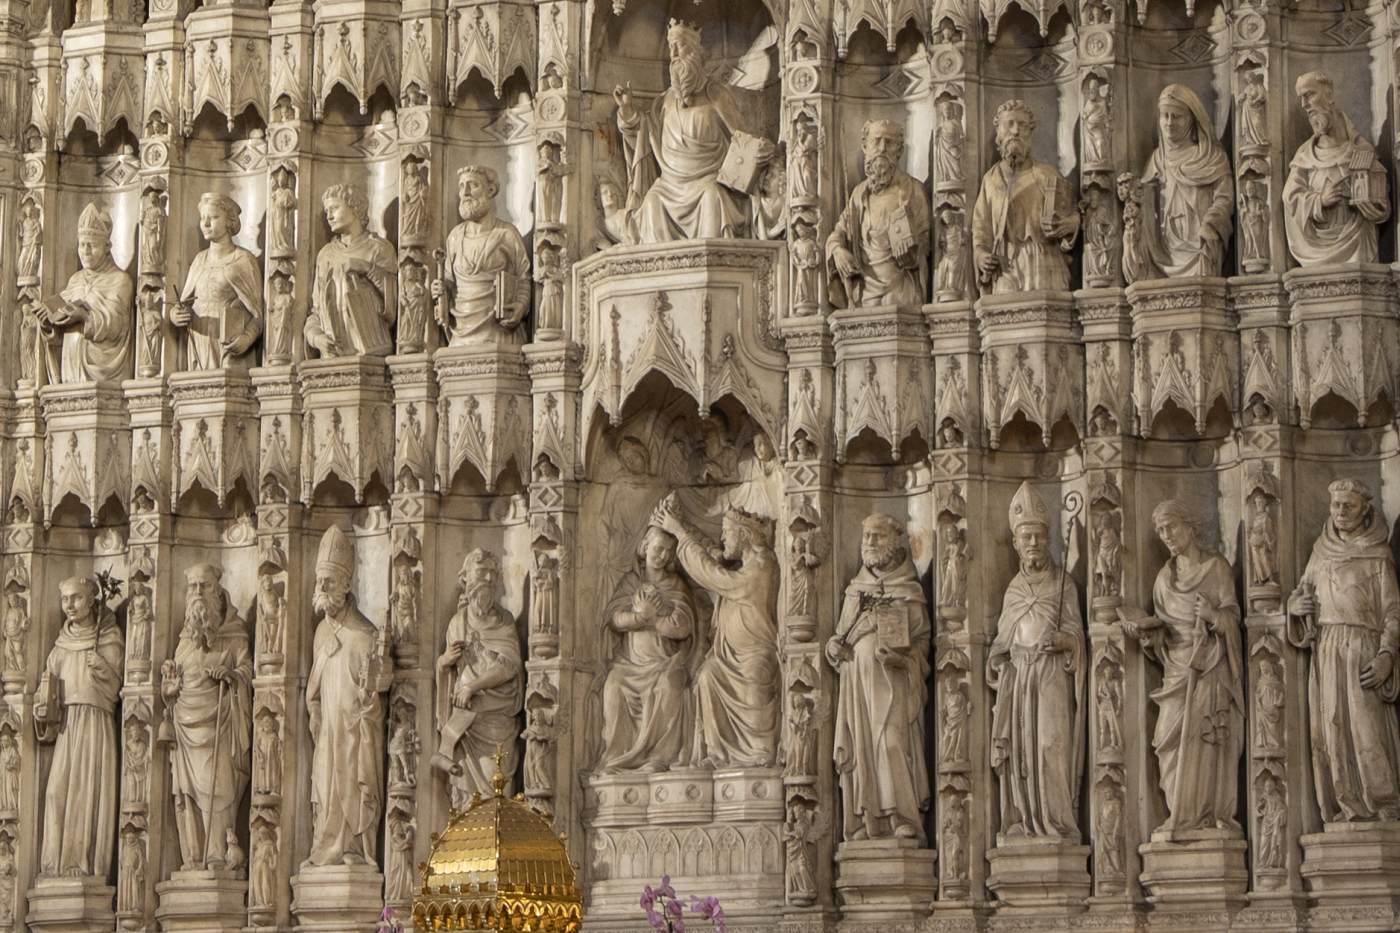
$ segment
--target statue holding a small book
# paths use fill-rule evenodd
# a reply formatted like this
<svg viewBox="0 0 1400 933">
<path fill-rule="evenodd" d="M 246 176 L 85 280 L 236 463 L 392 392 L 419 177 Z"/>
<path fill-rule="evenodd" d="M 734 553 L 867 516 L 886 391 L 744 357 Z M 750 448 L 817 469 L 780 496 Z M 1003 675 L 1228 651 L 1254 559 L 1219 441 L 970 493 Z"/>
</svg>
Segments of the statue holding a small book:
<svg viewBox="0 0 1400 933">
<path fill-rule="evenodd" d="M 524 342 L 524 329 L 520 326 L 529 308 L 532 289 L 528 255 L 523 238 L 513 224 L 495 215 L 494 199 L 499 191 L 499 181 L 494 169 L 470 164 L 458 173 L 459 214 L 462 220 L 448 235 L 439 274 L 430 287 L 438 312 L 438 323 L 446 330 L 448 346 L 480 346 L 517 345 Z"/>
<path fill-rule="evenodd" d="M 1242 831 L 1236 817 L 1238 768 L 1244 740 L 1244 663 L 1240 617 L 1230 565 L 1222 555 L 1203 544 L 1199 519 L 1175 499 L 1161 501 L 1153 511 L 1153 525 L 1171 557 L 1155 577 L 1152 616 L 1130 606 L 1118 609 L 1125 635 L 1140 643 L 1145 654 L 1162 665 L 1162 685 L 1150 695 L 1159 710 L 1152 741 L 1159 765 L 1159 779 L 1169 816 L 1153 835 L 1176 840 L 1201 837 L 1202 832 L 1239 836 Z"/>
<path fill-rule="evenodd" d="M 865 179 L 856 186 L 826 242 L 826 254 L 833 277 L 832 304 L 838 307 L 868 307 L 884 305 L 919 306 L 926 300 L 930 246 L 930 207 L 922 185 L 902 170 L 905 136 L 903 127 L 891 120 L 868 121 L 862 129 L 862 148 Z"/>
<path fill-rule="evenodd" d="M 889 837 L 924 840 L 923 814 L 930 801 L 923 726 L 929 668 L 930 625 L 926 601 L 899 522 L 887 515 L 872 514 L 861 524 L 861 568 L 847 586 L 836 633 L 826 644 L 826 655 L 840 679 L 836 714 L 834 754 L 844 805 L 844 838 L 848 841 Z"/>
<path fill-rule="evenodd" d="M 1068 183 L 1053 166 L 1034 160 L 1031 155 L 1031 135 L 1035 127 L 1035 115 L 1023 100 L 1008 100 L 998 108 L 995 119 L 996 143 L 1002 159 L 984 174 L 973 214 L 972 235 L 974 262 L 984 294 L 1000 295 L 1040 290 L 1064 291 L 1070 289 L 1069 256 L 1079 231 L 1079 220 Z"/>
<path fill-rule="evenodd" d="M 1289 250 L 1301 266 L 1378 261 L 1377 225 L 1389 218 L 1390 210 L 1386 170 L 1378 161 L 1373 144 L 1357 131 L 1349 117 L 1335 103 L 1333 81 L 1325 74 L 1314 70 L 1299 77 L 1294 87 L 1313 134 L 1294 154 L 1283 194 Z"/>
<path fill-rule="evenodd" d="M 628 176 L 626 204 L 615 208 L 609 222 L 620 230 L 625 243 L 654 243 L 687 239 L 748 236 L 753 210 L 750 195 L 757 192 L 763 169 L 776 153 L 772 142 L 751 132 L 737 97 L 740 92 L 707 76 L 700 30 L 674 18 L 666 31 L 671 86 L 645 111 L 634 105 L 630 85 L 614 87 L 613 96 L 617 106 L 617 124 L 623 139 Z"/>
</svg>

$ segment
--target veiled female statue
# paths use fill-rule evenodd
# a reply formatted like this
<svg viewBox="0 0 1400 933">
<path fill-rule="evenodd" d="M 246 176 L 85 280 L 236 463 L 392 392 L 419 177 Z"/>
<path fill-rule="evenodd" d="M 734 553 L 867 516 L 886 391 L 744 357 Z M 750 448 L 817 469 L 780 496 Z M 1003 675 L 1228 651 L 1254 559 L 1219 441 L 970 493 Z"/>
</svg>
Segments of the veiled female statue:
<svg viewBox="0 0 1400 933">
<path fill-rule="evenodd" d="M 1159 141 L 1143 173 L 1137 193 L 1142 202 L 1141 217 L 1124 232 L 1124 271 L 1129 281 L 1184 276 L 1220 276 L 1225 246 L 1233 228 L 1233 179 L 1228 156 L 1216 138 L 1212 122 L 1197 94 L 1183 85 L 1171 84 L 1164 88 L 1158 97 Z"/>
<path fill-rule="evenodd" d="M 686 742 L 692 731 L 693 707 L 688 692 L 691 674 L 699 660 L 695 605 L 689 586 L 676 571 L 676 538 L 654 525 L 646 530 L 637 550 L 637 567 L 625 574 L 604 611 L 611 661 L 603 688 L 603 750 L 595 767 L 601 771 L 627 770 L 656 771 L 669 769 L 687 753 Z"/>
<path fill-rule="evenodd" d="M 1238 764 L 1244 742 L 1243 663 L 1240 628 L 1240 611 L 1235 595 L 1232 570 L 1223 556 L 1202 546 L 1196 520 L 1177 500 L 1162 501 L 1153 511 L 1154 527 L 1172 556 L 1157 575 L 1153 590 L 1154 616 L 1125 618 L 1124 632 L 1139 641 L 1145 653 L 1163 666 L 1162 686 L 1151 694 L 1159 709 L 1153 740 L 1169 816 L 1157 833 L 1174 834 L 1202 830 L 1242 831 L 1235 820 Z"/>
</svg>

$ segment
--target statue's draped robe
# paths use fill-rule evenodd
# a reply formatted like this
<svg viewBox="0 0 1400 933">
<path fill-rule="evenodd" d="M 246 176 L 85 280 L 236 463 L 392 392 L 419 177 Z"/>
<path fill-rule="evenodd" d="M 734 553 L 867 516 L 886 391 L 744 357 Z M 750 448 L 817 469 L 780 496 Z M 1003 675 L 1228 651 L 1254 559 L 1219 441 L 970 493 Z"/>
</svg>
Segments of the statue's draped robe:
<svg viewBox="0 0 1400 933">
<path fill-rule="evenodd" d="M 1155 616 L 1163 623 L 1143 645 L 1163 666 L 1163 685 L 1151 694 L 1159 709 L 1153 743 L 1159 762 L 1159 782 L 1165 796 L 1169 816 L 1162 831 L 1209 829 L 1240 830 L 1235 818 L 1239 761 L 1244 740 L 1243 661 L 1239 623 L 1240 617 L 1231 568 L 1220 554 L 1210 554 L 1186 574 L 1174 558 L 1158 573 L 1153 590 Z M 1195 605 L 1198 594 L 1220 613 L 1214 632 L 1195 623 Z"/>
<path fill-rule="evenodd" d="M 176 741 L 171 751 L 172 793 L 187 798 L 183 817 L 187 841 L 193 843 L 200 858 L 206 850 L 211 861 L 224 859 L 226 829 L 235 826 L 236 810 L 250 777 L 252 662 L 245 624 L 230 604 L 216 631 L 210 633 L 210 650 L 204 650 L 192 635 L 182 634 L 175 652 L 175 661 L 180 670 L 180 693 L 173 706 L 172 715 Z M 232 682 L 222 686 L 208 675 L 210 670 L 222 666 L 233 674 Z M 211 839 L 204 839 L 206 819 Z"/>
<path fill-rule="evenodd" d="M 378 630 L 351 603 L 346 606 L 338 619 L 327 615 L 315 630 L 312 667 L 307 683 L 306 702 L 313 715 L 319 710 L 321 725 L 315 735 L 311 777 L 312 839 L 308 862 L 314 866 L 349 864 L 376 864 L 376 849 L 383 790 L 384 744 L 384 712 L 379 694 L 364 679 L 368 659 L 378 652 Z"/>
<path fill-rule="evenodd" d="M 1008 586 L 988 662 L 988 684 L 997 692 L 993 710 L 991 766 L 999 773 L 1003 835 L 1057 838 L 1078 841 L 1078 793 L 1085 727 L 1084 679 L 1086 666 L 1083 629 L 1074 582 L 1057 567 L 1034 573 L 1020 571 Z M 1039 648 L 1043 636 L 1053 628 L 1072 636 L 1072 647 L 1064 653 L 1042 653 Z"/>
<path fill-rule="evenodd" d="M 327 333 L 335 340 L 340 355 L 388 355 L 393 349 L 391 326 L 397 314 L 397 264 L 393 247 L 385 240 L 366 231 L 354 236 L 340 235 L 332 239 L 317 254 L 310 310 L 304 329 L 308 343 Z M 368 263 L 367 278 L 348 272 L 347 263 L 352 259 Z"/>
<path fill-rule="evenodd" d="M 469 610 L 459 611 L 450 619 L 446 636 L 446 646 L 461 641 L 465 646 L 458 663 L 438 674 L 437 722 L 445 723 L 452 710 L 452 695 L 458 684 L 474 680 L 497 666 L 505 666 L 515 674 L 501 684 L 475 691 L 467 709 L 475 715 L 459 742 L 452 760 L 462 768 L 462 773 L 452 777 L 454 800 L 465 801 L 473 791 L 489 794 L 496 766 L 497 745 L 503 751 L 502 774 L 513 775 L 517 768 L 516 740 L 519 732 L 517 717 L 523 707 L 524 685 L 522 657 L 514 618 L 506 610 L 494 605 L 482 618 L 469 618 Z"/>
<path fill-rule="evenodd" d="M 903 171 L 896 170 L 888 188 L 876 191 L 868 179 L 858 184 L 843 209 L 825 244 L 829 261 L 837 246 L 850 250 L 860 273 L 859 296 L 847 295 L 852 306 L 896 305 L 917 307 L 925 302 L 927 289 L 930 215 L 927 196 L 921 184 Z M 909 223 L 916 263 L 913 268 L 902 268 L 897 264 L 889 239 L 890 217 L 895 205 L 901 205 Z M 828 262 L 831 274 L 840 277 L 833 262 Z"/>
<path fill-rule="evenodd" d="M 60 685 L 64 722 L 58 735 L 44 793 L 43 834 L 39 871 L 42 875 L 108 877 L 117 825 L 119 760 L 115 710 L 121 687 L 124 657 L 123 636 L 109 613 L 100 624 L 94 618 L 83 624 L 65 622 L 45 664 L 45 671 Z M 92 666 L 87 659 L 93 651 L 105 667 Z M 36 695 L 36 706 L 46 698 Z"/>
<path fill-rule="evenodd" d="M 779 569 L 771 550 L 750 549 L 738 570 L 724 565 L 688 532 L 679 536 L 678 558 L 693 581 L 715 597 L 712 645 L 696 676 L 692 694 L 697 702 L 693 761 L 720 767 L 767 767 L 775 762 L 779 724 L 777 691 L 779 679 L 775 614 Z"/>
<path fill-rule="evenodd" d="M 60 297 L 67 303 L 83 303 L 89 310 L 87 319 L 80 326 L 64 328 L 59 351 L 48 353 L 48 370 L 50 383 L 71 383 L 98 380 L 120 380 L 130 375 L 131 341 L 134 301 L 134 287 L 130 278 L 108 255 L 93 269 L 80 269 L 71 276 Z"/>
<path fill-rule="evenodd" d="M 1314 786 L 1324 822 L 1400 818 L 1400 728 L 1394 703 L 1400 693 L 1400 661 L 1379 690 L 1361 686 L 1361 671 L 1384 649 L 1395 659 L 1400 652 L 1400 595 L 1385 522 L 1376 515 L 1365 530 L 1344 538 L 1329 519 L 1315 544 L 1299 584 L 1314 586 L 1318 604 L 1317 639 L 1312 648 L 1308 693 Z"/>
<path fill-rule="evenodd" d="M 223 341 L 247 335 L 254 338 L 262 332 L 263 286 L 262 275 L 254 256 L 246 249 L 235 247 L 229 252 L 216 258 L 208 248 L 197 254 L 190 267 L 181 296 L 183 301 L 193 300 L 193 316 L 188 327 L 188 367 L 194 370 L 216 369 L 224 364 Z"/>
<path fill-rule="evenodd" d="M 1033 290 L 1068 290 L 1070 286 L 1067 246 L 1072 244 L 1079 224 L 1068 184 L 1050 165 L 1033 161 L 1016 172 L 1004 158 L 984 175 L 974 210 L 972 232 L 974 256 L 979 263 L 984 256 L 994 254 L 1002 258 L 1002 266 L 991 286 L 991 294 L 1010 294 Z M 1063 237 L 1048 240 L 1041 231 L 1046 200 L 1052 202 L 1056 222 L 1074 221 L 1074 229 Z"/>
<path fill-rule="evenodd" d="M 1329 138 L 1310 137 L 1295 153 L 1284 189 L 1285 219 L 1289 250 L 1301 265 L 1376 262 L 1378 255 L 1377 225 L 1390 215 L 1386 171 L 1377 159 L 1372 144 L 1357 133 L 1349 118 L 1339 111 L 1334 111 L 1345 141 L 1336 143 Z M 1352 176 L 1350 166 L 1355 162 L 1363 162 L 1369 167 L 1358 173 L 1365 176 L 1366 196 L 1354 202 L 1345 196 L 1337 204 L 1327 207 L 1321 203 L 1326 190 L 1336 182 L 1342 182 L 1345 188 Z"/>
<path fill-rule="evenodd" d="M 1141 179 L 1144 185 L 1143 216 L 1136 235 L 1141 242 L 1125 244 L 1125 269 L 1133 280 L 1158 277 L 1221 276 L 1224 251 L 1233 227 L 1234 187 L 1229 158 L 1214 136 L 1213 125 L 1198 97 L 1182 87 L 1172 100 L 1192 112 L 1197 140 L 1174 145 L 1164 140 L 1152 154 Z M 1216 234 L 1207 247 L 1201 248 L 1201 235 L 1208 228 Z"/>
<path fill-rule="evenodd" d="M 743 195 L 719 183 L 718 175 L 735 132 L 751 132 L 730 89 L 713 81 L 706 81 L 685 107 L 675 87 L 656 98 L 649 112 L 636 107 L 630 120 L 618 115 L 618 125 L 623 137 L 629 178 L 627 242 L 653 243 L 683 239 L 743 236 L 749 223 L 749 203 Z"/>
<path fill-rule="evenodd" d="M 448 235 L 446 246 L 449 276 L 454 292 L 451 310 L 450 346 L 523 343 L 524 330 L 521 326 L 508 331 L 500 326 L 497 316 L 498 285 L 500 281 L 502 313 L 512 304 L 523 301 L 528 305 L 531 292 L 529 261 L 522 237 L 510 222 L 494 217 L 489 227 L 477 233 L 469 232 L 467 223 L 458 224 Z"/>
<path fill-rule="evenodd" d="M 852 657 L 841 666 L 835 725 L 834 758 L 841 788 L 846 839 L 874 817 L 894 817 L 912 824 L 923 838 L 920 815 L 930 801 L 923 726 L 929 668 L 930 624 L 924 595 L 912 563 L 907 556 L 900 565 L 882 575 L 864 565 L 848 585 L 835 634 L 852 649 Z M 875 655 L 880 644 L 873 603 L 877 600 L 890 600 L 889 612 L 902 613 L 910 641 L 903 668 L 885 666 Z"/>
<path fill-rule="evenodd" d="M 604 748 L 596 766 L 599 770 L 664 770 L 682 761 L 693 728 L 694 710 L 687 689 L 697 653 L 695 604 L 687 584 L 674 572 L 661 573 L 649 580 L 643 571 L 633 570 L 624 577 L 605 609 L 605 626 L 610 626 L 619 613 L 631 611 L 636 593 L 646 583 L 656 588 L 665 604 L 666 623 L 671 634 L 662 634 L 654 628 L 605 634 L 614 648 L 603 691 Z"/>
</svg>

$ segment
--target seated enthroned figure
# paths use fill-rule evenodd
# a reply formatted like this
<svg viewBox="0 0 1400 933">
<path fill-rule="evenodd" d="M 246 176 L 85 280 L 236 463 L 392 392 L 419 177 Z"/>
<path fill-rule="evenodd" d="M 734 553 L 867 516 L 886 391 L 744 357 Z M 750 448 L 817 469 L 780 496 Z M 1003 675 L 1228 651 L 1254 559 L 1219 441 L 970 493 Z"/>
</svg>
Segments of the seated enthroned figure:
<svg viewBox="0 0 1400 933">
<path fill-rule="evenodd" d="M 628 193 L 620 225 L 624 243 L 649 243 L 697 238 L 747 236 L 752 208 L 747 193 L 757 185 L 758 169 L 775 155 L 772 142 L 752 135 L 737 103 L 735 90 L 707 77 L 699 29 L 672 19 L 667 34 L 671 86 L 654 100 L 649 112 L 634 107 L 630 87 L 617 86 L 612 93 L 618 106 L 617 123 L 623 137 L 628 175 Z"/>
</svg>

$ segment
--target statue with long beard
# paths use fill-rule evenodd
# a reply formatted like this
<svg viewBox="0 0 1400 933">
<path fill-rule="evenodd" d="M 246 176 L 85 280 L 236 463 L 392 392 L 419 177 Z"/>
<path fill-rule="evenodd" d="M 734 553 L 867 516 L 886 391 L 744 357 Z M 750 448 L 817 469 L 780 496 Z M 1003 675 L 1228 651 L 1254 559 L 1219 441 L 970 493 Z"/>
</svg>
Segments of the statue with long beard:
<svg viewBox="0 0 1400 933">
<path fill-rule="evenodd" d="M 385 751 L 383 695 L 393 683 L 387 638 L 356 608 L 350 587 L 354 562 L 353 546 L 340 528 L 332 526 L 323 536 L 318 553 L 313 608 L 323 619 L 315 631 L 312 667 L 305 692 L 314 751 L 311 776 L 312 830 L 311 851 L 302 868 L 339 865 L 376 865 L 376 849 L 384 787 L 383 774 Z"/>
<path fill-rule="evenodd" d="M 931 630 L 925 596 L 903 541 L 904 528 L 892 517 L 872 513 L 861 525 L 861 568 L 847 586 L 836 633 L 826 643 L 825 654 L 840 677 L 833 748 L 844 806 L 844 837 L 847 841 L 888 837 L 926 840 L 922 817 L 930 802 L 923 722 L 929 670 L 928 653 Z"/>
<path fill-rule="evenodd" d="M 1073 209 L 1068 182 L 1050 165 L 1033 160 L 1029 143 L 1036 124 L 1034 114 L 1023 100 L 1009 100 L 999 107 L 995 117 L 996 143 L 1002 160 L 985 173 L 973 213 L 972 242 L 978 277 L 986 292 L 995 295 L 1040 290 L 1064 291 L 1070 288 L 1068 256 L 1079 231 L 1079 214 Z"/>
<path fill-rule="evenodd" d="M 439 745 L 431 764 L 450 776 L 453 808 L 463 807 L 474 792 L 488 794 L 496 768 L 506 775 L 514 775 L 517 765 L 518 715 L 524 704 L 524 667 L 514 617 L 498 603 L 503 589 L 498 561 L 492 552 L 478 547 L 466 555 L 459 576 L 458 610 L 448 624 L 445 651 L 437 659 Z M 498 762 L 497 753 L 504 753 L 504 759 Z"/>
<path fill-rule="evenodd" d="M 868 121 L 861 132 L 865 179 L 856 186 L 826 242 L 827 263 L 844 291 L 845 301 L 840 300 L 840 290 L 833 290 L 833 304 L 850 308 L 885 305 L 920 306 L 927 294 L 930 217 L 928 199 L 921 185 L 901 169 L 905 137 L 903 128 L 891 120 Z"/>
<path fill-rule="evenodd" d="M 462 220 L 447 236 L 444 275 L 431 284 L 431 295 L 435 302 L 449 296 L 450 305 L 442 325 L 447 330 L 449 346 L 513 345 L 523 342 L 524 332 L 520 325 L 529 309 L 531 289 L 529 261 L 523 237 L 511 223 L 495 216 L 494 199 L 500 189 L 496 173 L 487 167 L 468 165 L 458 172 L 459 214 Z"/>
<path fill-rule="evenodd" d="M 656 98 L 649 112 L 639 111 L 632 102 L 630 86 L 617 86 L 612 93 L 617 106 L 617 123 L 623 138 L 629 179 L 626 207 L 619 208 L 617 226 L 625 243 L 653 243 L 683 239 L 746 236 L 750 225 L 751 205 L 745 191 L 729 186 L 736 181 L 721 173 L 732 146 L 752 147 L 745 160 L 755 169 L 771 160 L 776 150 L 771 141 L 750 135 L 732 89 L 706 76 L 699 30 L 673 18 L 667 32 L 671 88 Z"/>
<path fill-rule="evenodd" d="M 252 662 L 247 629 L 221 584 L 222 569 L 204 562 L 188 569 L 184 625 L 173 657 L 162 664 L 162 694 L 171 708 L 175 742 L 171 755 L 172 793 L 175 801 L 182 870 L 217 869 L 227 867 L 226 840 L 250 777 Z"/>
</svg>

